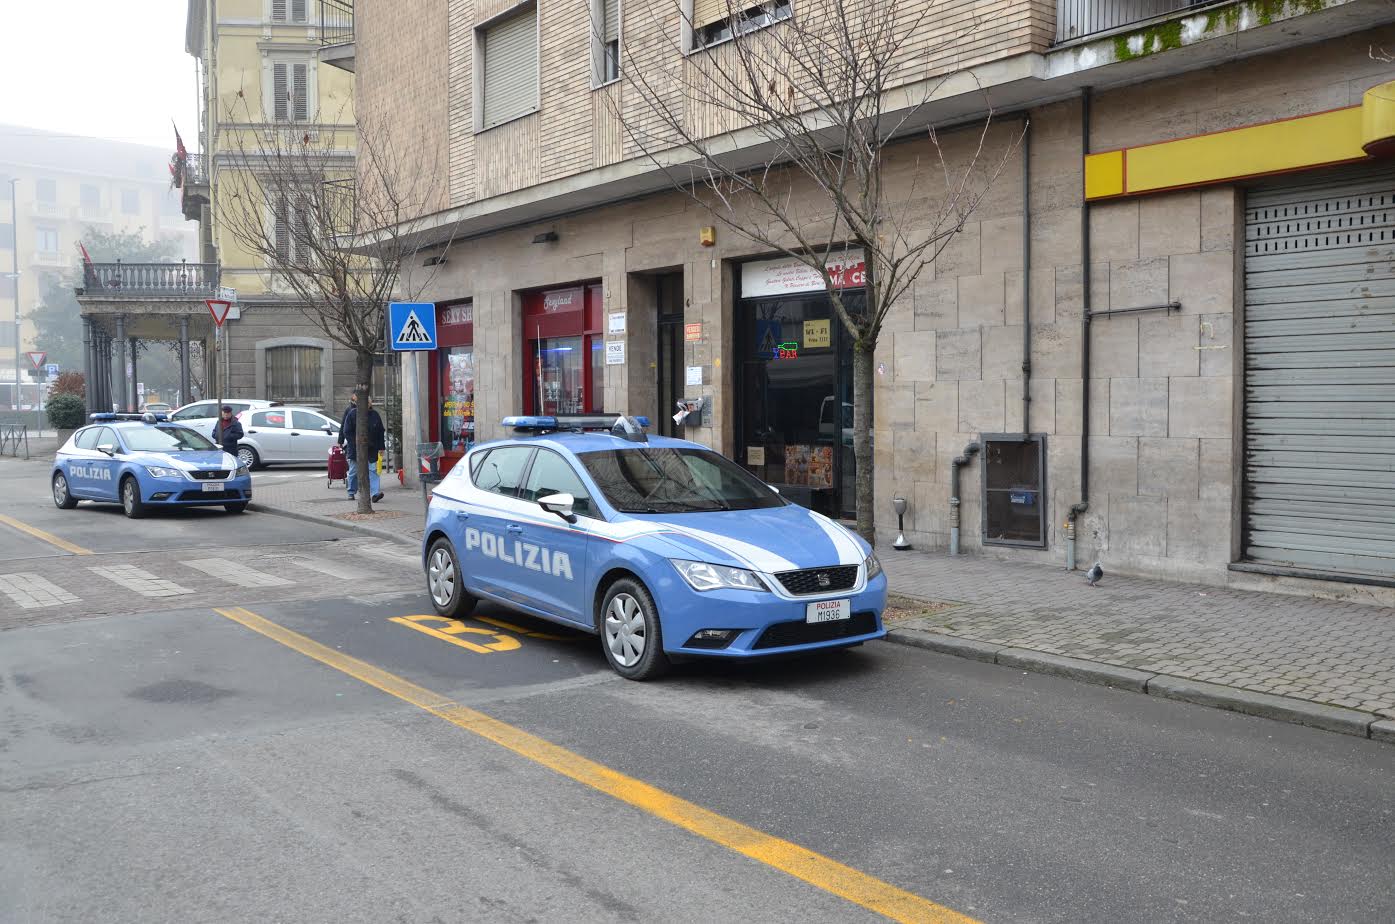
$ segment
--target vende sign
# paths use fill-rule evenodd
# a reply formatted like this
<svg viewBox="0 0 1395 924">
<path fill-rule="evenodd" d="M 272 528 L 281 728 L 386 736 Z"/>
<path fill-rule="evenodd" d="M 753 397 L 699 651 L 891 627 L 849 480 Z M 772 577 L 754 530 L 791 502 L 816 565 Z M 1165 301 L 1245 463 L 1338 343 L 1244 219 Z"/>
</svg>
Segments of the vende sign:
<svg viewBox="0 0 1395 924">
<path fill-rule="evenodd" d="M 819 291 L 825 288 L 822 278 L 813 268 L 793 257 L 742 264 L 742 277 L 741 296 L 746 298 Z M 867 285 L 865 256 L 860 247 L 829 256 L 825 264 L 835 285 L 839 288 L 859 288 Z"/>
</svg>

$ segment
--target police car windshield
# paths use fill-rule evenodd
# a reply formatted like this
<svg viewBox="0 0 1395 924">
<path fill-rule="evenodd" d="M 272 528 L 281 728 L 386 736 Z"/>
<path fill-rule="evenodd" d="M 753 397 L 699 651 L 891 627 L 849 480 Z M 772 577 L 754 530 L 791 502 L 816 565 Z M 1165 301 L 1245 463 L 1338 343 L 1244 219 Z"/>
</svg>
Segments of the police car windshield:
<svg viewBox="0 0 1395 924">
<path fill-rule="evenodd" d="M 783 506 L 786 502 L 777 494 L 740 467 L 718 454 L 707 450 L 675 448 L 637 447 L 626 449 L 585 452 L 578 457 L 609 502 L 623 513 L 675 513 L 757 509 Z"/>
<path fill-rule="evenodd" d="M 130 452 L 162 452 L 167 453 L 197 451 L 211 451 L 217 448 L 212 442 L 195 431 L 182 427 L 142 427 L 123 429 L 122 436 Z"/>
</svg>

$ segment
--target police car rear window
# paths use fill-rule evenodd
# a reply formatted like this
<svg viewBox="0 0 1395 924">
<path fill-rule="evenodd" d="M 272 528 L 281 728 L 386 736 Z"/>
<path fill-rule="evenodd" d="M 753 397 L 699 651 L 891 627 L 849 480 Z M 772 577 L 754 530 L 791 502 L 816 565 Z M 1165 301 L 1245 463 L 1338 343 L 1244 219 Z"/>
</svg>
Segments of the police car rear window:
<svg viewBox="0 0 1395 924">
<path fill-rule="evenodd" d="M 609 502 L 624 513 L 677 513 L 783 507 L 786 502 L 767 486 L 721 455 L 707 450 L 648 447 L 580 453 L 578 457 Z"/>
</svg>

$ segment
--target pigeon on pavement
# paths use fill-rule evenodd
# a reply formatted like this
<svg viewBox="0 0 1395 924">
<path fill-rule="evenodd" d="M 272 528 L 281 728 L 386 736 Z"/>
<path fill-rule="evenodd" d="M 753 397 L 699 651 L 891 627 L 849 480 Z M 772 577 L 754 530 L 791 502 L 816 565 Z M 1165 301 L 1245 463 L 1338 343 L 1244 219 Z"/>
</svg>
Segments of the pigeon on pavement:
<svg viewBox="0 0 1395 924">
<path fill-rule="evenodd" d="M 1101 563 L 1097 561 L 1089 570 L 1086 574 L 1087 581 L 1090 587 L 1095 587 L 1104 575 Z"/>
</svg>

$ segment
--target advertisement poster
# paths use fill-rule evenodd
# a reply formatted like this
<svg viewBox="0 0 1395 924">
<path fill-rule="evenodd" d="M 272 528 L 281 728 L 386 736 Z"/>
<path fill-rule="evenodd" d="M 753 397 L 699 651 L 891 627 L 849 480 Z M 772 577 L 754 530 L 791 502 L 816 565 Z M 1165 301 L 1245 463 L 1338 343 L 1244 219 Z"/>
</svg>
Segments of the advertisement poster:
<svg viewBox="0 0 1395 924">
<path fill-rule="evenodd" d="M 833 487 L 833 463 L 832 446 L 789 445 L 785 447 L 785 483 L 819 489 L 827 489 Z"/>
<path fill-rule="evenodd" d="M 748 298 L 824 290 L 824 279 L 817 271 L 800 260 L 793 258 L 782 258 L 774 260 L 746 263 L 741 266 L 741 297 Z M 834 285 L 839 288 L 862 288 L 867 282 L 865 256 L 861 248 L 850 248 L 840 253 L 829 254 L 825 264 Z"/>
<path fill-rule="evenodd" d="M 807 320 L 803 322 L 804 348 L 831 348 L 831 322 L 828 318 L 822 320 Z"/>
<path fill-rule="evenodd" d="M 474 441 L 474 382 L 473 351 L 468 348 L 452 348 L 446 357 L 443 381 L 441 440 L 446 451 L 463 451 L 470 448 Z"/>
</svg>

